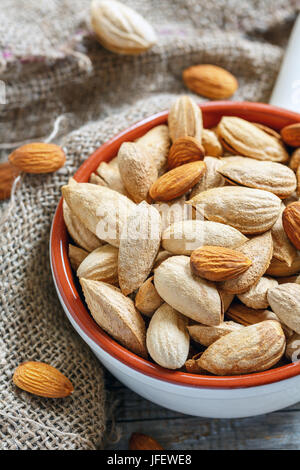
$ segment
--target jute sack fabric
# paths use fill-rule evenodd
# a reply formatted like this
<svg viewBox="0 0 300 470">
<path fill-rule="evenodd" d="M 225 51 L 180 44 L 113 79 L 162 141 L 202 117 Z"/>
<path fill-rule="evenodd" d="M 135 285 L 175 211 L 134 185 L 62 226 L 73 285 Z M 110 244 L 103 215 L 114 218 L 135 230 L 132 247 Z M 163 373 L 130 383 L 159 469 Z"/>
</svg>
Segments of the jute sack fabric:
<svg viewBox="0 0 300 470">
<path fill-rule="evenodd" d="M 89 449 L 100 448 L 105 426 L 105 397 L 101 367 L 69 325 L 59 304 L 52 282 L 49 264 L 48 245 L 51 222 L 60 194 L 60 188 L 92 152 L 100 145 L 118 132 L 138 120 L 162 109 L 167 109 L 178 93 L 186 92 L 181 81 L 181 69 L 194 63 L 211 62 L 226 66 L 238 76 L 240 87 L 235 99 L 267 100 L 278 70 L 283 50 L 281 46 L 267 43 L 266 38 L 274 36 L 274 31 L 288 30 L 297 7 L 294 1 L 278 1 L 275 13 L 273 1 L 210 1 L 200 2 L 191 0 L 137 1 L 126 2 L 141 11 L 159 31 L 159 44 L 147 54 L 137 57 L 120 57 L 103 50 L 91 36 L 77 42 L 92 62 L 74 56 L 72 48 L 62 57 L 56 57 L 56 51 L 68 38 L 68 34 L 59 35 L 60 27 L 41 32 L 31 51 L 30 21 L 32 9 L 36 8 L 45 28 L 49 24 L 46 12 L 51 12 L 50 20 L 58 25 L 65 21 L 64 26 L 76 32 L 74 13 L 76 6 L 88 7 L 88 1 L 26 1 L 26 13 L 23 1 L 2 1 L 10 22 L 10 28 L 27 28 L 27 34 L 14 45 L 14 34 L 9 35 L 6 21 L 1 21 L 0 45 L 9 44 L 15 55 L 7 55 L 3 63 L 2 76 L 7 86 L 7 105 L 2 108 L 1 143 L 44 135 L 52 128 L 54 119 L 63 112 L 71 113 L 70 126 L 73 127 L 91 118 L 95 119 L 67 136 L 62 141 L 67 153 L 67 165 L 54 175 L 39 176 L 22 175 L 21 182 L 16 191 L 9 218 L 1 227 L 0 241 L 1 291 L 0 336 L 1 365 L 0 384 L 0 449 Z M 63 400 L 39 399 L 15 388 L 11 380 L 15 367 L 24 360 L 41 360 L 56 366 L 70 378 L 75 388 L 73 396 Z M 36 59 L 43 53 L 43 60 L 30 62 L 19 61 L 28 52 Z M 76 16 L 78 25 L 84 15 Z M 1 3 L 1 14 L 5 11 Z"/>
<path fill-rule="evenodd" d="M 75 128 L 91 119 L 107 114 L 114 108 L 119 111 L 120 103 L 131 103 L 153 93 L 178 91 L 182 69 L 196 63 L 213 63 L 226 67 L 239 76 L 241 85 L 245 84 L 243 97 L 252 100 L 263 100 L 268 97 L 278 70 L 282 54 L 281 46 L 286 40 L 295 15 L 299 0 L 173 0 L 123 0 L 147 18 L 157 31 L 159 41 L 152 50 L 141 56 L 118 56 L 103 49 L 87 28 L 90 0 L 1 0 L 0 23 L 0 79 L 5 83 L 7 104 L 0 106 L 0 146 L 20 140 L 38 138 L 49 133 L 56 117 L 63 113 L 71 113 L 69 126 Z M 239 92 L 234 99 L 242 97 Z"/>
</svg>

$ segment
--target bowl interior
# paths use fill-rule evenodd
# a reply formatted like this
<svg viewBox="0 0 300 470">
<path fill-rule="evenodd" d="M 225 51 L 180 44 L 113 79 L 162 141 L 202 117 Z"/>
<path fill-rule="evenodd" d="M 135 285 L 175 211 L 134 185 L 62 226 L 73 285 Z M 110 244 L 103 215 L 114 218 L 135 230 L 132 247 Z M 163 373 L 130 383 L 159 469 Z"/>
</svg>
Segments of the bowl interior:
<svg viewBox="0 0 300 470">
<path fill-rule="evenodd" d="M 115 341 L 98 326 L 89 313 L 81 299 L 68 257 L 68 243 L 69 239 L 63 219 L 62 200 L 60 200 L 53 221 L 50 242 L 50 253 L 54 280 L 62 300 L 73 319 L 84 333 L 89 337 L 92 342 L 126 365 L 140 372 L 158 379 L 184 385 L 203 387 L 234 388 L 262 385 L 292 377 L 300 373 L 300 362 L 286 365 L 262 372 L 253 374 L 226 377 L 204 376 L 178 371 L 167 370 L 140 357 L 129 351 Z M 293 123 L 300 122 L 300 115 L 289 111 L 263 104 L 242 102 L 213 102 L 200 105 L 203 113 L 204 127 L 209 128 L 215 126 L 223 115 L 237 116 L 272 127 L 276 130 Z M 90 175 L 102 161 L 108 161 L 115 157 L 121 144 L 125 141 L 132 141 L 144 134 L 153 127 L 167 122 L 168 112 L 161 112 L 142 121 L 130 127 L 100 147 L 84 162 L 75 175 L 75 179 L 80 182 L 87 182 Z"/>
</svg>

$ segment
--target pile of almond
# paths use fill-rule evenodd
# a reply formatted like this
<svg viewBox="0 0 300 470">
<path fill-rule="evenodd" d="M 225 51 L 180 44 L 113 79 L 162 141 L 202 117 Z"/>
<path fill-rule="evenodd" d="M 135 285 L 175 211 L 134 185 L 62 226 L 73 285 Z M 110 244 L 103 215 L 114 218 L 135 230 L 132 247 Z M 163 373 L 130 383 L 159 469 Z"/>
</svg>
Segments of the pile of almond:
<svg viewBox="0 0 300 470">
<path fill-rule="evenodd" d="M 62 188 L 64 221 L 73 242 L 69 246 L 70 262 L 79 279 L 87 306 L 98 325 L 129 350 L 168 369 L 182 369 L 194 373 L 224 375 L 244 374 L 266 370 L 285 360 L 296 361 L 300 342 L 300 254 L 300 165 L 299 142 L 300 124 L 286 127 L 279 133 L 263 125 L 232 116 L 223 116 L 215 129 L 204 129 L 201 110 L 190 96 L 180 96 L 170 109 L 168 124 L 155 127 L 134 142 L 123 142 L 116 157 L 108 163 L 102 162 L 88 183 L 79 183 L 72 179 Z"/>
</svg>

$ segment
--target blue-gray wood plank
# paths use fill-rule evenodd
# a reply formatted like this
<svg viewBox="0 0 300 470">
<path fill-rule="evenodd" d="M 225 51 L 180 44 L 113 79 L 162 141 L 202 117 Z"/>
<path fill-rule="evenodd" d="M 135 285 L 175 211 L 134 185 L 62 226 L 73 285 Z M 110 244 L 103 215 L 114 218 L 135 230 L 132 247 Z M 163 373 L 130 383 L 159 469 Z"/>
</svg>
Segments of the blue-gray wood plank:
<svg viewBox="0 0 300 470">
<path fill-rule="evenodd" d="M 208 449 L 228 449 L 232 450 L 245 449 L 251 450 L 258 449 L 300 449 L 300 403 L 280 411 L 256 417 L 236 419 L 213 419 L 193 417 L 167 410 L 146 400 L 125 387 L 107 372 L 106 381 L 109 396 L 112 401 L 119 401 L 115 411 L 116 425 L 120 434 L 120 438 L 117 443 L 111 444 L 106 448 L 117 450 L 128 450 L 128 440 L 132 432 L 141 432 L 150 435 L 159 441 L 165 449 L 173 449 L 186 450 L 197 449 L 201 450 Z"/>
</svg>

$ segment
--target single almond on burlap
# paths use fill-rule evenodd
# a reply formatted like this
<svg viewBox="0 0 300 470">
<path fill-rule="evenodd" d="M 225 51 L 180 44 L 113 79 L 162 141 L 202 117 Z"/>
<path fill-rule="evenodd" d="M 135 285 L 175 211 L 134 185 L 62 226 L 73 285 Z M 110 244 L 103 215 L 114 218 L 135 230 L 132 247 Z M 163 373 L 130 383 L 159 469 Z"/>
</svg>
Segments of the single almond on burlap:
<svg viewBox="0 0 300 470">
<path fill-rule="evenodd" d="M 65 200 L 63 200 L 63 215 L 65 224 L 68 232 L 71 237 L 75 243 L 87 251 L 90 252 L 102 245 L 101 240 L 93 233 L 89 229 L 85 227 L 81 221 L 72 211 Z"/>
<path fill-rule="evenodd" d="M 265 274 L 276 277 L 282 277 L 294 275 L 300 272 L 300 257 L 298 254 L 289 267 L 285 262 L 280 261 L 277 259 L 273 257 L 267 270 Z"/>
<path fill-rule="evenodd" d="M 249 307 L 255 309 L 267 309 L 269 305 L 268 299 L 267 298 L 267 294 L 268 290 L 273 288 L 277 286 L 278 282 L 274 279 L 262 276 L 256 284 L 253 285 L 250 289 L 243 293 L 238 295 L 239 300 Z"/>
<path fill-rule="evenodd" d="M 202 246 L 192 252 L 190 260 L 191 268 L 192 272 L 196 275 L 212 281 L 223 281 L 236 278 L 247 270 L 251 266 L 252 262 L 246 255 L 236 250 L 218 246 Z"/>
<path fill-rule="evenodd" d="M 150 273 L 160 247 L 161 237 L 161 217 L 155 207 L 150 205 L 143 200 L 131 213 L 123 227 L 119 248 L 118 269 L 119 284 L 122 291 L 126 296 L 140 287 Z"/>
<path fill-rule="evenodd" d="M 190 343 L 190 338 L 186 328 L 188 321 L 186 318 L 169 305 L 165 303 L 159 307 L 151 318 L 146 337 L 146 342 L 148 351 L 153 360 L 158 364 L 169 369 L 178 369 L 183 366 L 188 356 Z"/>
<path fill-rule="evenodd" d="M 282 214 L 285 209 L 285 205 L 282 203 L 280 212 L 277 220 L 271 229 L 271 233 L 273 241 L 273 257 L 285 263 L 289 266 L 291 266 L 297 255 L 296 248 L 292 244 L 287 236 L 283 226 Z"/>
<path fill-rule="evenodd" d="M 33 173 L 37 174 L 55 172 L 65 164 L 66 158 L 65 154 L 62 148 L 57 145 L 48 143 L 42 143 L 33 142 L 35 143 L 26 144 L 13 151 L 9 156 L 9 162 L 21 171 L 28 173 Z"/>
<path fill-rule="evenodd" d="M 223 68 L 215 65 L 206 64 L 202 64 L 189 67 L 183 71 L 183 81 L 189 89 L 195 93 L 214 100 L 220 100 L 228 98 L 234 94 L 238 87 L 237 79 L 229 72 Z"/>
<path fill-rule="evenodd" d="M 203 368 L 216 375 L 238 375 L 267 370 L 277 363 L 283 355 L 285 350 L 285 337 L 282 329 L 280 325 L 277 321 L 268 320 L 241 329 L 230 333 L 222 337 L 209 346 L 200 358 L 200 364 Z"/>
<path fill-rule="evenodd" d="M 267 295 L 269 303 L 272 309 L 282 322 L 297 333 L 300 334 L 300 285 L 296 283 L 286 283 L 269 290 Z"/>
<path fill-rule="evenodd" d="M 214 157 L 207 156 L 203 159 L 206 166 L 206 172 L 197 184 L 193 187 L 190 195 L 190 199 L 191 199 L 200 193 L 209 189 L 220 187 L 224 186 L 225 180 L 221 174 L 217 170 L 221 167 L 223 163 L 223 159 L 214 158 Z"/>
<path fill-rule="evenodd" d="M 101 45 L 111 51 L 120 54 L 139 54 L 145 51 L 151 47 L 158 41 L 154 30 L 150 24 L 138 13 L 128 6 L 115 0 L 93 0 L 91 4 L 91 25 L 94 32 Z"/>
<path fill-rule="evenodd" d="M 141 433 L 133 433 L 130 438 L 129 443 L 129 450 L 163 450 L 163 448 L 156 440 L 149 436 Z"/>
<path fill-rule="evenodd" d="M 285 143 L 293 147 L 300 147 L 300 123 L 296 123 L 284 127 L 281 131 L 281 136 Z"/>
<path fill-rule="evenodd" d="M 235 300 L 228 309 L 226 313 L 226 317 L 242 325 L 247 326 L 258 323 L 264 321 L 269 320 L 280 321 L 276 314 L 269 310 L 265 309 L 254 309 L 247 306 Z"/>
<path fill-rule="evenodd" d="M 205 154 L 207 156 L 215 157 L 219 157 L 223 155 L 223 149 L 221 144 L 217 137 L 216 133 L 209 129 L 203 129 L 202 136 L 202 144 L 204 148 Z"/>
<path fill-rule="evenodd" d="M 100 281 L 88 280 L 83 278 L 79 280 L 83 290 L 84 296 L 90 312 L 97 324 L 124 346 L 131 351 L 142 357 L 147 357 L 147 352 L 145 340 L 146 332 L 145 325 L 142 316 L 135 307 L 133 302 L 130 298 L 125 296 L 118 288 L 106 283 Z"/>
<path fill-rule="evenodd" d="M 136 202 L 140 202 L 147 199 L 149 190 L 152 184 L 157 180 L 158 174 L 156 165 L 152 157 L 147 148 L 136 143 L 132 142 L 124 142 L 121 146 L 118 153 L 118 162 L 120 174 L 125 187 L 132 199 Z"/>
<path fill-rule="evenodd" d="M 228 187 L 214 188 L 200 193 L 186 203 L 193 205 L 199 213 L 209 220 L 229 225 L 235 228 L 245 234 L 255 234 L 265 232 L 271 228 L 278 218 L 281 206 L 281 200 L 275 195 L 267 191 L 243 187 L 227 186 Z"/>
<path fill-rule="evenodd" d="M 14 372 L 13 379 L 14 384 L 21 389 L 38 396 L 53 398 L 63 398 L 68 396 L 73 393 L 74 389 L 72 384 L 69 379 L 62 374 L 59 370 L 48 364 L 41 362 L 28 361 L 19 365 Z"/>
<path fill-rule="evenodd" d="M 190 264 L 190 258 L 187 256 L 172 256 L 163 262 L 154 272 L 154 283 L 157 291 L 161 298 L 175 309 L 184 315 L 198 322 L 208 325 L 217 325 L 221 322 L 222 310 L 222 306 L 220 296 L 214 284 L 204 279 L 195 276 L 191 273 Z"/>
<path fill-rule="evenodd" d="M 79 183 L 75 185 L 67 185 L 62 187 L 62 194 L 66 201 L 72 212 L 86 228 L 103 240 L 114 246 L 118 246 L 120 241 L 120 235 L 123 225 L 126 221 L 129 214 L 135 208 L 135 204 L 127 197 L 117 192 L 106 187 L 98 186 L 88 183 Z"/>
<path fill-rule="evenodd" d="M 138 310 L 145 315 L 149 317 L 153 315 L 154 311 L 158 309 L 163 302 L 156 289 L 153 282 L 153 276 L 149 277 L 140 287 L 136 295 L 135 300 L 135 305 Z"/>
<path fill-rule="evenodd" d="M 298 168 L 300 165 L 300 148 L 297 148 L 292 154 L 291 158 L 289 162 L 289 165 L 292 170 L 296 172 Z"/>
<path fill-rule="evenodd" d="M 199 324 L 188 326 L 186 326 L 192 339 L 197 342 L 205 346 L 209 346 L 220 338 L 234 331 L 239 330 L 244 327 L 238 323 L 231 321 L 225 321 L 216 326 L 208 326 Z"/>
<path fill-rule="evenodd" d="M 115 285 L 118 284 L 118 249 L 115 247 L 107 244 L 98 248 L 89 254 L 82 262 L 79 267 L 77 271 L 77 276 L 80 278 L 90 279 L 104 282 Z"/>
<path fill-rule="evenodd" d="M 170 147 L 170 143 L 169 130 L 167 125 L 160 125 L 154 127 L 140 138 L 136 140 L 136 143 L 140 144 L 146 147 L 148 151 L 151 155 L 156 165 L 158 172 L 159 177 L 166 170 L 167 166 L 167 160 Z"/>
<path fill-rule="evenodd" d="M 149 193 L 152 199 L 156 201 L 169 201 L 179 197 L 186 193 L 189 190 L 199 181 L 206 171 L 206 164 L 202 161 L 193 162 L 185 164 L 167 172 L 152 184 Z"/>
<path fill-rule="evenodd" d="M 220 287 L 227 292 L 237 294 L 244 293 L 252 286 L 257 283 L 266 271 L 270 263 L 272 257 L 273 247 L 272 237 L 270 231 L 261 235 L 254 237 L 238 248 L 236 250 L 249 258 L 252 262 L 251 266 L 243 273 L 234 279 L 226 280 L 220 284 Z"/>
<path fill-rule="evenodd" d="M 267 161 L 256 161 L 250 158 L 246 158 L 243 160 L 232 161 L 222 166 L 217 170 L 230 184 L 239 185 L 262 190 L 269 191 L 283 199 L 288 197 L 295 191 L 297 182 L 294 172 L 289 168 L 279 163 Z"/>
<path fill-rule="evenodd" d="M 285 355 L 290 361 L 294 362 L 298 362 L 300 359 L 300 334 L 294 333 L 287 341 Z"/>
<path fill-rule="evenodd" d="M 163 231 L 162 238 L 162 247 L 166 250 L 174 254 L 190 255 L 196 249 L 204 245 L 223 246 L 221 247 L 234 248 L 240 246 L 248 240 L 246 236 L 231 226 L 215 222 L 198 220 L 182 220 L 171 225 Z"/>
<path fill-rule="evenodd" d="M 180 96 L 173 104 L 171 107 L 168 118 L 168 122 L 170 137 L 173 142 L 178 138 L 190 136 L 196 138 L 201 144 L 202 132 L 203 128 L 202 113 L 199 107 L 196 103 L 191 97 L 187 96 Z"/>
<path fill-rule="evenodd" d="M 96 171 L 96 176 L 98 176 L 103 183 L 102 185 L 106 186 L 122 194 L 127 195 L 127 192 L 122 180 L 119 169 L 118 165 L 118 161 L 117 156 L 108 163 L 101 162 Z M 100 184 L 100 182 L 96 180 L 97 184 Z"/>
<path fill-rule="evenodd" d="M 71 265 L 74 271 L 78 271 L 77 270 L 79 266 L 86 257 L 88 256 L 89 252 L 79 247 L 69 244 L 68 249 L 68 254 L 70 262 Z"/>
<path fill-rule="evenodd" d="M 218 126 L 218 135 L 223 145 L 233 154 L 242 155 L 259 160 L 268 160 L 278 162 L 288 162 L 289 156 L 283 144 L 277 138 L 270 135 L 252 123 L 238 117 L 230 116 L 223 116 Z"/>
<path fill-rule="evenodd" d="M 282 217 L 283 226 L 286 234 L 291 242 L 297 250 L 300 250 L 300 201 L 291 203 L 287 206 L 283 212 Z"/>
<path fill-rule="evenodd" d="M 168 156 L 168 168 L 171 169 L 175 168 L 184 164 L 189 163 L 194 161 L 203 160 L 204 156 L 204 149 L 200 142 L 194 137 L 187 136 L 176 139 L 173 143 L 170 149 Z"/>
<path fill-rule="evenodd" d="M 8 162 L 5 162 L 0 164 L 0 200 L 3 200 L 9 198 L 11 193 L 12 186 L 15 179 L 18 175 L 19 174 L 19 170 L 14 166 Z"/>
</svg>

